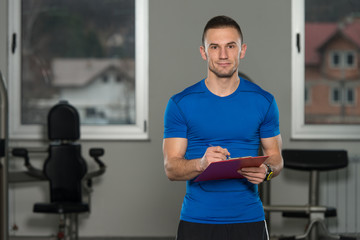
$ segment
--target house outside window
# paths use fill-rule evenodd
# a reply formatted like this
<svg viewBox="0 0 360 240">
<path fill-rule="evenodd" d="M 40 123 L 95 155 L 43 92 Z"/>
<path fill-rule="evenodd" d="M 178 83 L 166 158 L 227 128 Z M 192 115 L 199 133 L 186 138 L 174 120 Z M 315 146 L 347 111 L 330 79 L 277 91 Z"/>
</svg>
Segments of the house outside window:
<svg viewBox="0 0 360 240">
<path fill-rule="evenodd" d="M 10 30 L 9 35 L 13 48 L 9 57 L 10 73 L 9 97 L 11 102 L 10 115 L 13 120 L 10 126 L 10 136 L 14 139 L 40 139 L 43 135 L 44 127 L 46 123 L 46 116 L 50 108 L 61 100 L 66 100 L 78 109 L 82 126 L 82 139 L 144 139 L 148 137 L 147 131 L 148 107 L 148 21 L 147 14 L 148 4 L 147 0 L 102 0 L 100 5 L 98 0 L 55 0 L 51 1 L 41 0 L 14 0 L 9 2 L 10 13 L 17 13 L 9 16 Z"/>
<path fill-rule="evenodd" d="M 356 93 L 354 88 L 350 87 L 345 90 L 345 103 L 348 105 L 355 105 L 356 103 L 356 99 L 355 95 Z"/>
<path fill-rule="evenodd" d="M 333 51 L 330 58 L 331 64 L 334 67 L 340 67 L 341 64 L 339 63 L 341 62 L 340 59 L 340 53 L 338 51 L 334 51 L 334 53 Z"/>
<path fill-rule="evenodd" d="M 292 0 L 292 138 L 297 139 L 360 139 L 360 102 L 356 95 L 360 90 L 360 34 L 360 16 L 357 11 L 360 7 L 360 1 L 314 0 Z"/>
<path fill-rule="evenodd" d="M 305 95 L 304 93 L 305 97 L 304 95 L 305 100 L 305 104 L 309 104 L 311 100 L 310 98 L 311 94 L 311 90 L 309 89 L 312 89 L 308 86 L 305 86 Z"/>
<path fill-rule="evenodd" d="M 356 56 L 356 52 L 354 51 L 350 51 L 352 52 L 347 52 L 346 55 L 345 66 L 350 67 L 356 67 L 356 61 L 355 63 Z"/>
<path fill-rule="evenodd" d="M 332 105 L 337 105 L 341 103 L 341 97 L 342 97 L 341 93 L 342 93 L 340 88 L 338 87 L 334 87 L 333 89 L 332 87 L 331 96 L 331 101 L 330 101 Z"/>
<path fill-rule="evenodd" d="M 330 53 L 330 59 L 329 57 L 331 67 L 336 68 L 355 68 L 356 66 L 356 61 L 355 63 L 356 56 L 356 52 L 354 51 L 339 51 L 335 50 Z"/>
</svg>

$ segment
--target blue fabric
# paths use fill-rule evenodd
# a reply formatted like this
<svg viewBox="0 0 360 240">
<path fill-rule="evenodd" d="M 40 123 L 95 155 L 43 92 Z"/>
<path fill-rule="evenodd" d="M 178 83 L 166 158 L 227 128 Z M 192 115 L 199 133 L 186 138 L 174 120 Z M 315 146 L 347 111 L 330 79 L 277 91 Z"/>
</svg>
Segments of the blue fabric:
<svg viewBox="0 0 360 240">
<path fill-rule="evenodd" d="M 257 156 L 260 142 L 260 138 L 267 138 L 276 136 L 280 134 L 279 125 L 279 114 L 276 102 L 273 96 L 256 85 L 241 78 L 239 86 L 233 94 L 225 97 L 220 97 L 210 92 L 205 85 L 205 79 L 199 82 L 172 97 L 169 101 L 165 112 L 164 123 L 164 138 L 187 138 L 188 142 L 185 159 L 192 159 L 201 158 L 210 144 L 214 146 L 220 146 L 229 150 L 231 157 L 252 156 Z M 185 221 L 201 223 L 230 223 L 253 222 L 264 220 L 264 213 L 261 201 L 259 197 L 257 185 L 251 183 L 244 179 L 234 179 L 230 180 L 222 180 L 208 181 L 196 183 L 192 180 L 187 181 L 187 190 L 184 199 L 180 219 Z"/>
</svg>

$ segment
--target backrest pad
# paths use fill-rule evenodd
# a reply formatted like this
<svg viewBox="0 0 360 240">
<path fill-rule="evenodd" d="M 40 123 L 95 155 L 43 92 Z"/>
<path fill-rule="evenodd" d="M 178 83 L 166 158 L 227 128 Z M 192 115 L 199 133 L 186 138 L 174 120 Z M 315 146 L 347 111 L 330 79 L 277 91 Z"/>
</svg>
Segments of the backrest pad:
<svg viewBox="0 0 360 240">
<path fill-rule="evenodd" d="M 49 140 L 69 140 L 74 141 L 80 139 L 80 120 L 79 115 L 75 107 L 71 105 L 66 101 L 60 101 L 58 104 L 51 108 L 48 114 L 48 136 Z"/>
<path fill-rule="evenodd" d="M 87 166 L 85 161 L 81 155 L 81 146 L 77 144 L 63 144 L 59 145 L 49 145 L 49 156 L 46 160 L 44 164 L 44 173 L 50 182 L 50 194 L 51 202 L 82 202 L 81 185 L 82 179 L 87 172 Z"/>
</svg>

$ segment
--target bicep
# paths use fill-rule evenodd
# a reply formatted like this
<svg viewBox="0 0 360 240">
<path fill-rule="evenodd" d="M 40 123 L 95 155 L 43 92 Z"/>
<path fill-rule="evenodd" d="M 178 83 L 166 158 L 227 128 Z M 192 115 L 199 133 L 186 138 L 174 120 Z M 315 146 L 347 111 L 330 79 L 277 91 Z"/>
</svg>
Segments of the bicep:
<svg viewBox="0 0 360 240">
<path fill-rule="evenodd" d="M 261 144 L 265 155 L 268 155 L 281 154 L 282 142 L 281 136 L 280 134 L 278 135 L 273 137 L 267 138 L 261 138 Z"/>
<path fill-rule="evenodd" d="M 184 158 L 186 152 L 187 146 L 187 139 L 185 138 L 165 138 L 163 141 L 163 148 L 164 160 L 165 162 L 171 159 L 176 158 Z"/>
</svg>

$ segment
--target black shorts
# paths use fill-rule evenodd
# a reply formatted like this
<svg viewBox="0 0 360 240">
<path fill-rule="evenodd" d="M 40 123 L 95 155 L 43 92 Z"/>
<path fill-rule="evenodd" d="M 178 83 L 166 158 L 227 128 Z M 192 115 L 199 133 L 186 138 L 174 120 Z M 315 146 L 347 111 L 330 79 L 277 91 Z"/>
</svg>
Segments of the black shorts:
<svg viewBox="0 0 360 240">
<path fill-rule="evenodd" d="M 266 223 L 265 221 L 246 223 L 224 224 L 207 224 L 187 222 L 181 220 L 178 227 L 178 231 L 177 235 L 176 240 L 269 240 L 268 233 Z"/>
</svg>

